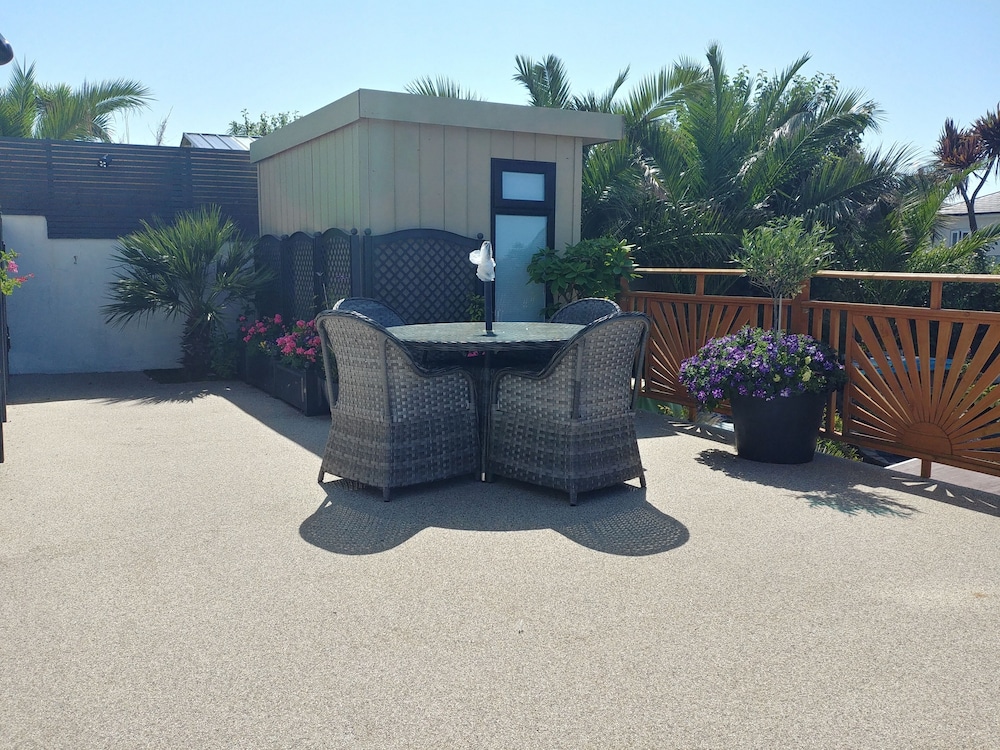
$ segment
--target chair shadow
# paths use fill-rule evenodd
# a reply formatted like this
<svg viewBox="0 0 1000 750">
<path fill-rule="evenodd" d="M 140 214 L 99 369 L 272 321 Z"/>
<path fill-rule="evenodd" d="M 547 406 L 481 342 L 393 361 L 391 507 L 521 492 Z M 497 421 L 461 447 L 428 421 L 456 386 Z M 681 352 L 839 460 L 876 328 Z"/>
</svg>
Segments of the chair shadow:
<svg viewBox="0 0 1000 750">
<path fill-rule="evenodd" d="M 828 508 L 853 516 L 865 514 L 906 519 L 920 512 L 916 507 L 897 502 L 879 494 L 869 479 L 880 479 L 875 469 L 867 466 L 865 489 L 850 484 L 844 468 L 859 468 L 850 466 L 851 462 L 841 459 L 819 456 L 810 463 L 786 465 L 757 462 L 741 458 L 731 452 L 714 448 L 703 451 L 695 459 L 701 464 L 735 479 L 793 491 L 808 502 L 811 507 Z M 884 482 L 884 489 L 899 489 Z"/>
<path fill-rule="evenodd" d="M 666 552 L 681 546 L 689 540 L 688 528 L 646 501 L 646 490 L 626 484 L 582 494 L 579 505 L 570 507 L 564 494 L 505 479 L 483 484 L 464 478 L 399 489 L 388 504 L 382 501 L 380 492 L 342 479 L 323 484 L 328 495 L 319 508 L 300 525 L 300 536 L 309 543 L 327 551 L 348 555 L 378 554 L 398 546 L 428 527 L 493 532 L 551 529 L 588 549 L 619 556 L 645 556 Z"/>
</svg>

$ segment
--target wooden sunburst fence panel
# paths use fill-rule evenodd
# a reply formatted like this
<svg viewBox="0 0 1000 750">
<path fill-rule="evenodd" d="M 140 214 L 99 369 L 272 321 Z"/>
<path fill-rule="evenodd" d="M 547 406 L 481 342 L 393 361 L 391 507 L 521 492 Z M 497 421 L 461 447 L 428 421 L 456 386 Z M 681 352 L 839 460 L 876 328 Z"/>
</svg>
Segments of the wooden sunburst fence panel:
<svg viewBox="0 0 1000 750">
<path fill-rule="evenodd" d="M 831 395 L 830 405 L 843 419 L 837 426 L 828 418 L 821 432 L 828 437 L 893 454 L 922 459 L 922 474 L 928 477 L 932 461 L 1000 476 L 1000 367 L 1000 312 L 942 309 L 942 284 L 951 282 L 1000 283 L 996 276 L 823 272 L 818 276 L 886 281 L 918 281 L 931 284 L 928 308 L 904 307 L 810 300 L 808 284 L 802 295 L 789 302 L 788 330 L 807 333 L 831 345 L 844 358 L 849 380 L 842 393 Z M 696 291 L 692 294 L 625 290 L 621 298 L 623 309 L 645 311 L 652 323 L 640 394 L 649 398 L 695 408 L 696 403 L 678 381 L 680 364 L 710 339 L 731 333 L 746 325 L 772 326 L 771 299 L 705 294 L 705 279 L 714 275 L 732 275 L 740 272 L 703 269 L 640 269 L 644 272 L 695 275 Z"/>
</svg>

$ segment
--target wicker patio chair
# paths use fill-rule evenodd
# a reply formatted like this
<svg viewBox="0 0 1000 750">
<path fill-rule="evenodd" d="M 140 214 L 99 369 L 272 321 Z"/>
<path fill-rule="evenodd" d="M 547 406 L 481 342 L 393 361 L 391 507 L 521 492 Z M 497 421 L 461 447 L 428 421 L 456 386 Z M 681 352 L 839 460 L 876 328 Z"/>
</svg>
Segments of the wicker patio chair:
<svg viewBox="0 0 1000 750">
<path fill-rule="evenodd" d="M 336 310 L 358 312 L 386 328 L 405 324 L 403 318 L 388 305 L 378 300 L 360 297 L 351 297 L 338 300 L 332 308 Z"/>
<path fill-rule="evenodd" d="M 576 300 L 559 309 L 552 317 L 550 322 L 557 323 L 568 323 L 582 325 L 586 325 L 607 315 L 620 313 L 621 310 L 617 303 L 610 299 L 591 297 Z"/>
<path fill-rule="evenodd" d="M 580 325 L 586 325 L 610 314 L 617 314 L 621 312 L 620 307 L 612 300 L 604 298 L 583 298 L 569 303 L 558 310 L 549 321 L 553 323 L 564 323 Z M 546 367 L 555 353 L 555 349 L 528 352 L 507 356 L 504 360 L 512 366 L 524 369 L 539 371 Z"/>
<path fill-rule="evenodd" d="M 637 477 L 645 484 L 634 425 L 637 388 L 650 323 L 644 314 L 631 312 L 600 319 L 571 338 L 540 374 L 507 369 L 495 374 L 491 390 L 486 467 L 487 481 L 498 475 L 566 491 L 571 505 L 576 505 L 578 493 L 612 485 Z"/>
<path fill-rule="evenodd" d="M 336 401 L 330 387 L 331 428 L 323 455 L 318 480 L 321 484 L 326 473 L 382 489 L 385 501 L 393 488 L 467 474 L 478 479 L 480 470 L 479 438 L 474 380 L 470 374 L 458 368 L 428 372 L 418 367 L 403 347 L 380 325 L 353 311 L 330 310 L 316 317 L 325 367 L 330 368 L 335 356 L 339 385 Z"/>
</svg>

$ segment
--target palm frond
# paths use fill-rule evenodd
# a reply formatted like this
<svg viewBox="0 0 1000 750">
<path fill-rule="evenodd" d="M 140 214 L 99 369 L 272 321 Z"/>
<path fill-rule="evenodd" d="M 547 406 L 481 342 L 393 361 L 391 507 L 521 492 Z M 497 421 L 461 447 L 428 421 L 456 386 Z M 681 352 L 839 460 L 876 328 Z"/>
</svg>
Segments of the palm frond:
<svg viewBox="0 0 1000 750">
<path fill-rule="evenodd" d="M 512 79 L 524 85 L 529 94 L 529 102 L 531 106 L 558 108 L 567 108 L 571 105 L 570 84 L 564 64 L 557 56 L 549 55 L 540 62 L 535 62 L 528 56 L 516 55 L 515 60 L 517 72 Z"/>
<path fill-rule="evenodd" d="M 405 85 L 405 91 L 411 94 L 436 97 L 481 101 L 480 97 L 473 91 L 464 87 L 456 81 L 446 76 L 438 76 L 433 78 L 429 75 L 414 80 Z"/>
</svg>

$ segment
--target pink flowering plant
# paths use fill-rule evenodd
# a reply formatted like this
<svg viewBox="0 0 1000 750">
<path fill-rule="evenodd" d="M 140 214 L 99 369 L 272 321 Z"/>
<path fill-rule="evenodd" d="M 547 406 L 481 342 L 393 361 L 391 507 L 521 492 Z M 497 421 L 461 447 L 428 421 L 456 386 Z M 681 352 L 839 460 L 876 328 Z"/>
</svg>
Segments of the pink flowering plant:
<svg viewBox="0 0 1000 750">
<path fill-rule="evenodd" d="M 239 318 L 242 339 L 248 352 L 268 356 L 278 360 L 284 365 L 298 369 L 304 369 L 314 366 L 321 358 L 321 348 L 320 339 L 313 321 L 299 320 L 288 326 L 279 313 L 271 317 L 264 317 L 251 323 L 244 315 Z"/>
<path fill-rule="evenodd" d="M 246 316 L 241 315 L 238 319 L 240 326 L 240 332 L 248 353 L 276 357 L 279 353 L 277 339 L 285 333 L 282 317 L 279 313 L 271 317 L 265 317 L 250 323 Z"/>
<path fill-rule="evenodd" d="M 23 275 L 18 275 L 20 272 L 15 259 L 18 255 L 13 251 L 6 251 L 0 250 L 0 294 L 7 295 L 11 295 L 14 289 L 18 288 L 27 280 L 35 276 L 31 273 Z"/>
<path fill-rule="evenodd" d="M 297 320 L 295 324 L 286 329 L 284 333 L 275 340 L 281 362 L 286 365 L 298 369 L 304 369 L 315 365 L 321 354 L 320 338 L 316 330 L 314 321 Z"/>
<path fill-rule="evenodd" d="M 735 394 L 770 400 L 805 393 L 826 393 L 840 389 L 846 382 L 846 371 L 837 354 L 831 347 L 805 334 L 795 334 L 746 326 L 735 334 L 710 340 L 692 357 L 683 361 L 680 368 L 679 381 L 700 404 L 709 410 Z"/>
</svg>

